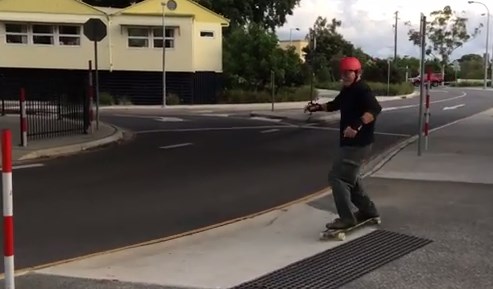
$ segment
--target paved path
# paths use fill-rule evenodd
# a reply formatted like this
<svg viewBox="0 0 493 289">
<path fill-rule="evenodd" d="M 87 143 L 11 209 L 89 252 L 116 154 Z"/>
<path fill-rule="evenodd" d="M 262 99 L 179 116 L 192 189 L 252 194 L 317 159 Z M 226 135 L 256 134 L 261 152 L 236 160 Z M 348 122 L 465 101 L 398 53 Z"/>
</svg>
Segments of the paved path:
<svg viewBox="0 0 493 289">
<path fill-rule="evenodd" d="M 37 139 L 33 141 L 29 140 L 26 147 L 21 146 L 20 121 L 18 115 L 6 115 L 0 117 L 0 130 L 9 129 L 12 134 L 12 156 L 14 164 L 25 166 L 25 163 L 34 161 L 37 162 L 42 158 L 55 157 L 62 155 L 68 155 L 81 152 L 88 149 L 92 149 L 114 143 L 124 139 L 124 131 L 109 124 L 104 123 L 100 123 L 100 127 L 89 134 L 77 133 L 65 136 L 55 136 Z"/>
</svg>

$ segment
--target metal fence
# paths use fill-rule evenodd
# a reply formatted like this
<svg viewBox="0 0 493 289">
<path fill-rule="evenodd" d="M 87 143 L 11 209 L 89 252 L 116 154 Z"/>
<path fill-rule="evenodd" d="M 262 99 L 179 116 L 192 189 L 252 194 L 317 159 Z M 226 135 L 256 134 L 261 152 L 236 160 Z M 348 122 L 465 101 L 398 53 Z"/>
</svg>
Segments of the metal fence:
<svg viewBox="0 0 493 289">
<path fill-rule="evenodd" d="M 27 120 L 27 136 L 28 140 L 33 140 L 87 133 L 90 122 L 89 115 L 89 104 L 87 95 L 88 87 L 88 74 L 46 75 L 40 75 L 26 79 L 16 76 L 2 75 L 0 82 L 1 109 L 2 115 L 9 114 L 21 114 L 21 99 L 25 97 L 25 109 Z"/>
</svg>

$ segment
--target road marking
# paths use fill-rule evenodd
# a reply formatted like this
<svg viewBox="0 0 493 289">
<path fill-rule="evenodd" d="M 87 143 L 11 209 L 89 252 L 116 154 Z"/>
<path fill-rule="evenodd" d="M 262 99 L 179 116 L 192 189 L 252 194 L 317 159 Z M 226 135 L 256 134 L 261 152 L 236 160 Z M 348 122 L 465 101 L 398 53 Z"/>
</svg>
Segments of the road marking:
<svg viewBox="0 0 493 289">
<path fill-rule="evenodd" d="M 277 119 L 265 117 L 255 116 L 253 117 L 252 117 L 249 119 L 258 120 L 273 122 L 280 122 L 283 120 L 281 119 Z"/>
<path fill-rule="evenodd" d="M 410 105 L 391 107 L 387 107 L 382 109 L 382 111 L 392 111 L 397 110 L 411 108 L 420 106 L 418 105 L 420 104 L 416 104 L 414 105 Z M 461 94 L 461 95 L 453 97 L 440 100 L 432 101 L 431 100 L 430 104 L 438 103 L 455 100 L 461 98 L 465 97 L 468 94 L 466 93 Z"/>
<path fill-rule="evenodd" d="M 34 164 L 19 165 L 15 165 L 11 168 L 14 170 L 23 169 L 32 168 L 43 167 L 46 165 L 39 163 Z M 1 170 L 1 166 L 0 168 Z"/>
<path fill-rule="evenodd" d="M 291 125 L 273 125 L 269 126 L 255 126 L 233 127 L 221 127 L 199 128 L 177 129 L 166 129 L 146 130 L 133 132 L 136 134 L 163 133 L 170 132 L 194 132 L 211 131 L 215 131 L 238 130 L 254 130 L 280 128 L 293 128 L 293 126 Z"/>
<path fill-rule="evenodd" d="M 444 107 L 443 110 L 454 110 L 461 107 L 465 106 L 465 104 L 461 104 L 457 105 L 448 107 Z"/>
<path fill-rule="evenodd" d="M 184 120 L 184 119 L 176 117 L 158 117 L 160 118 L 155 118 L 156 121 L 165 122 L 183 122 Z"/>
<path fill-rule="evenodd" d="M 261 133 L 270 133 L 279 131 L 279 129 L 271 129 L 267 130 L 261 131 Z"/>
<path fill-rule="evenodd" d="M 229 117 L 229 114 L 213 113 L 204 113 L 199 115 L 202 115 L 200 116 L 215 117 Z"/>
<path fill-rule="evenodd" d="M 160 149 L 168 149 L 177 148 L 193 145 L 192 143 L 181 143 L 183 144 L 179 144 L 164 146 L 160 147 Z"/>
<path fill-rule="evenodd" d="M 302 128 L 314 129 L 319 130 L 336 131 L 340 131 L 340 129 L 339 128 L 323 127 L 318 127 L 310 126 L 306 125 L 308 126 L 299 126 Z M 383 132 L 379 132 L 377 131 L 373 133 L 379 135 L 395 136 L 404 137 L 409 137 L 412 135 L 407 134 L 391 133 Z"/>
</svg>

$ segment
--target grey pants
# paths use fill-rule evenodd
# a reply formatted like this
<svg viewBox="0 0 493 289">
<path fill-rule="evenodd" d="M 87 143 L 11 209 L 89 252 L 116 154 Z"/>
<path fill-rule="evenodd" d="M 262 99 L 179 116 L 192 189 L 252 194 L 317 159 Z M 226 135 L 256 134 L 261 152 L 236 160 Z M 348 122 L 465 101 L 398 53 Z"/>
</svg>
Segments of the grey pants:
<svg viewBox="0 0 493 289">
<path fill-rule="evenodd" d="M 364 189 L 360 175 L 360 170 L 365 160 L 370 154 L 372 146 L 370 145 L 363 147 L 341 147 L 338 155 L 335 160 L 331 171 L 329 174 L 329 183 L 332 188 L 333 196 L 339 216 L 343 221 L 352 223 L 356 221 L 354 214 L 351 209 L 351 202 L 355 205 L 362 214 L 373 216 L 378 214 L 374 204 L 370 199 Z"/>
</svg>

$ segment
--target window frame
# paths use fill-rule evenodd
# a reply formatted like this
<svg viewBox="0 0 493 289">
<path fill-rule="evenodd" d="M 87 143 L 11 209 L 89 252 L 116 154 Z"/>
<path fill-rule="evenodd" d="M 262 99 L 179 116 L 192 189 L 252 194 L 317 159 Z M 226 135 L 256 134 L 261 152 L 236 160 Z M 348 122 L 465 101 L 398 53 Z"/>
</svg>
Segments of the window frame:
<svg viewBox="0 0 493 289">
<path fill-rule="evenodd" d="M 28 23 L 11 21 L 2 21 L 4 28 L 6 37 L 4 43 L 7 45 L 28 45 L 46 47 L 52 46 L 57 47 L 81 47 L 82 37 L 82 24 L 74 23 L 60 23 L 38 22 L 32 22 Z M 11 43 L 7 41 L 8 35 L 19 35 L 24 36 L 28 39 L 26 43 Z M 35 43 L 34 36 L 45 36 L 52 37 L 52 44 Z M 7 25 L 18 25 L 26 28 L 26 32 L 18 33 L 20 32 L 8 32 Z M 51 27 L 52 31 L 51 33 L 34 32 L 34 27 L 38 25 L 43 26 L 47 26 Z M 76 27 L 78 34 L 72 34 L 60 33 L 62 27 Z M 62 38 L 69 38 L 76 39 L 76 44 L 62 44 Z"/>
<path fill-rule="evenodd" d="M 201 38 L 213 39 L 217 38 L 215 36 L 215 31 L 209 30 L 201 30 L 199 34 Z M 202 35 L 207 33 L 208 33 L 212 34 L 210 36 L 206 35 Z"/>
<path fill-rule="evenodd" d="M 126 31 L 127 41 L 126 41 L 128 49 L 163 49 L 162 45 L 156 45 L 156 40 L 163 42 L 162 33 L 155 33 L 155 30 L 162 31 L 162 26 L 127 26 Z M 165 32 L 164 43 L 170 43 L 169 46 L 166 46 L 166 50 L 174 50 L 176 47 L 177 26 L 165 26 Z M 140 46 L 130 46 L 130 39 L 147 39 L 147 45 L 139 47 Z M 131 36 L 130 33 L 131 29 L 145 29 L 147 32 L 147 36 Z M 172 36 L 165 36 L 170 35 Z"/>
</svg>

